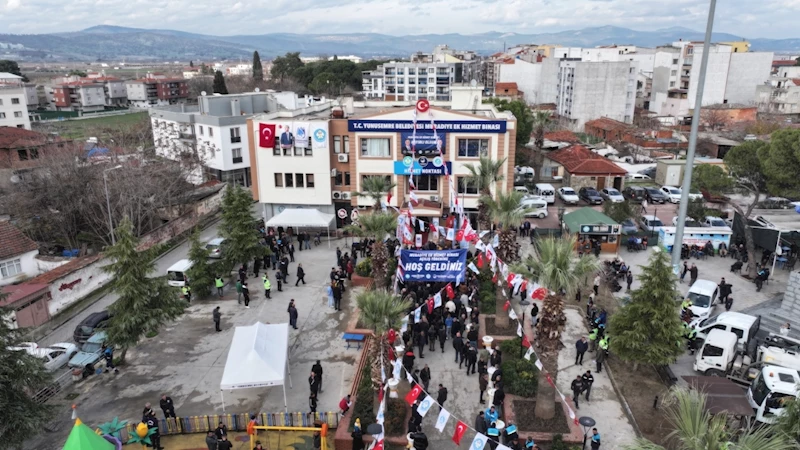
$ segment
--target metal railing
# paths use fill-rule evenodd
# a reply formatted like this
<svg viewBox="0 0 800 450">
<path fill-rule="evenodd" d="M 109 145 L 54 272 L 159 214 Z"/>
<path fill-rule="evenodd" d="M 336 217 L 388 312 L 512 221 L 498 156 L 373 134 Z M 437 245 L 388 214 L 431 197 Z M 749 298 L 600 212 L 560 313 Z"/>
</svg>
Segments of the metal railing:
<svg viewBox="0 0 800 450">
<path fill-rule="evenodd" d="M 59 375 L 46 387 L 41 389 L 32 396 L 33 400 L 41 404 L 45 403 L 61 392 L 67 387 L 73 384 L 72 370 L 70 369 Z"/>
</svg>

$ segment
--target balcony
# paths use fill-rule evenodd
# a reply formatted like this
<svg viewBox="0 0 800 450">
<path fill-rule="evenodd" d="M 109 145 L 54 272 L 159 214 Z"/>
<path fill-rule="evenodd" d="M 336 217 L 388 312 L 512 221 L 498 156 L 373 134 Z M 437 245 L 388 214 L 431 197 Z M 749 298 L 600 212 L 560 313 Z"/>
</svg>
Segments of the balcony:
<svg viewBox="0 0 800 450">
<path fill-rule="evenodd" d="M 194 142 L 195 142 L 196 138 L 196 136 L 192 133 L 179 132 L 178 135 L 179 140 L 183 141 Z"/>
</svg>

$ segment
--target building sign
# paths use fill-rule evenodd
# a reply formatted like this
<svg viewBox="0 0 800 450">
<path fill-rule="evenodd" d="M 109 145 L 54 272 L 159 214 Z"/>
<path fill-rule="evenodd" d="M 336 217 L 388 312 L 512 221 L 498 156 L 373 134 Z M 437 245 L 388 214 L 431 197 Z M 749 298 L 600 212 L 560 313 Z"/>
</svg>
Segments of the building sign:
<svg viewBox="0 0 800 450">
<path fill-rule="evenodd" d="M 594 224 L 596 225 L 580 225 L 580 234 L 620 234 L 620 225 Z"/>
<path fill-rule="evenodd" d="M 505 121 L 480 120 L 474 121 L 434 121 L 436 130 L 440 133 L 452 132 L 463 133 L 505 133 L 507 129 Z M 409 120 L 348 120 L 348 132 L 409 132 L 413 131 L 413 123 Z M 428 131 L 432 132 L 433 128 L 431 122 L 427 121 L 418 121 L 416 125 L 416 130 Z"/>
<path fill-rule="evenodd" d="M 466 249 L 458 250 L 401 250 L 401 261 L 405 275 L 405 282 L 449 282 L 464 281 L 466 266 Z"/>
<path fill-rule="evenodd" d="M 417 160 L 413 160 L 410 156 L 406 156 L 403 160 L 394 162 L 394 175 L 445 175 L 445 173 L 452 173 L 452 167 L 451 162 L 444 162 L 441 157 L 429 158 L 422 157 Z"/>
<path fill-rule="evenodd" d="M 403 154 L 412 154 L 412 145 L 414 148 L 414 153 L 421 154 L 432 155 L 430 154 L 439 155 L 438 147 L 441 146 L 442 153 L 445 153 L 446 133 L 439 133 L 436 135 L 431 131 L 417 131 L 415 136 L 410 130 L 406 132 L 401 132 L 401 144 Z"/>
</svg>

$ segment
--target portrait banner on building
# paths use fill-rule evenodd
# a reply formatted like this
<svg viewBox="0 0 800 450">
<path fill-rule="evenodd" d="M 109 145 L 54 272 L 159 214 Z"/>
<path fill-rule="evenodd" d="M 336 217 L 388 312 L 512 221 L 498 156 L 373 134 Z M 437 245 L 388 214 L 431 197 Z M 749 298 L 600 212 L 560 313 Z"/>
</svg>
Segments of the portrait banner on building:
<svg viewBox="0 0 800 450">
<path fill-rule="evenodd" d="M 327 123 L 316 123 L 311 125 L 311 134 L 312 148 L 317 149 L 328 149 L 328 138 Z"/>
<path fill-rule="evenodd" d="M 401 250 L 401 261 L 405 275 L 405 281 L 436 282 L 452 282 L 465 279 L 467 249 L 457 250 Z"/>
<path fill-rule="evenodd" d="M 412 147 L 414 147 L 414 153 L 419 155 L 426 154 L 439 154 L 438 147 L 440 144 L 443 153 L 446 153 L 445 147 L 446 139 L 446 133 L 440 132 L 436 135 L 431 131 L 417 131 L 416 135 L 412 132 L 401 132 L 401 138 L 402 150 L 404 154 L 412 154 Z"/>
</svg>

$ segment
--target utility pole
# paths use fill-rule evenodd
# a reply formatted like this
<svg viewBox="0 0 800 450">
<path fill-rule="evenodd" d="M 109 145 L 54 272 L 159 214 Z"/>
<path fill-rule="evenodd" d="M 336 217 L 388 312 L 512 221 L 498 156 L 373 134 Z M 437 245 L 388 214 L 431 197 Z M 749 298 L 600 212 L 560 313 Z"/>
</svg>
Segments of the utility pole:
<svg viewBox="0 0 800 450">
<path fill-rule="evenodd" d="M 682 186 L 682 192 L 679 207 L 678 221 L 671 255 L 672 259 L 673 272 L 678 274 L 681 253 L 680 249 L 682 245 L 692 179 L 694 159 L 696 150 L 701 108 L 708 63 L 715 11 L 716 0 L 710 0 L 709 10 L 704 40 L 704 44 L 699 75 L 689 142 Z"/>
</svg>

